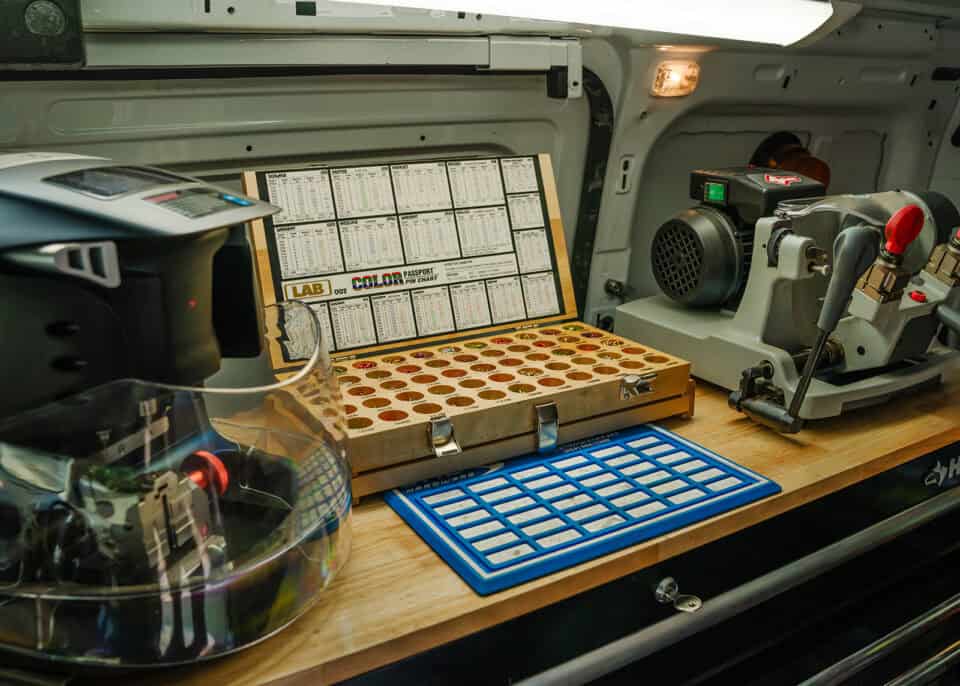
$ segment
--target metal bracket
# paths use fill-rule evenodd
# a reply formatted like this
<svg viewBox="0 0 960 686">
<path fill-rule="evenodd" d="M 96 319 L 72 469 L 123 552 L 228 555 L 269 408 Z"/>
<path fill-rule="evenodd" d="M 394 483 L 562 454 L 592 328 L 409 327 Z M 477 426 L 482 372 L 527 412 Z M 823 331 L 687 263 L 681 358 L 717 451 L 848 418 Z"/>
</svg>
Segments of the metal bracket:
<svg viewBox="0 0 960 686">
<path fill-rule="evenodd" d="M 449 418 L 444 415 L 438 415 L 430 418 L 428 431 L 430 443 L 436 457 L 448 457 L 462 453 L 462 450 L 455 438 L 453 425 Z"/>
<path fill-rule="evenodd" d="M 679 593 L 679 586 L 675 579 L 671 577 L 667 577 L 661 580 L 654 592 L 655 598 L 659 604 L 672 604 L 677 611 L 688 613 L 692 613 L 700 610 L 703 604 L 699 597 L 692 595 L 684 595 Z"/>
<path fill-rule="evenodd" d="M 551 38 L 536 36 L 512 36 L 494 35 L 489 37 L 489 63 L 487 68 L 492 71 L 547 71 L 555 67 L 566 69 L 566 87 L 567 97 L 573 99 L 583 97 L 583 68 L 582 45 L 579 39 Z"/>
<path fill-rule="evenodd" d="M 354 66 L 468 67 L 495 72 L 550 72 L 555 69 L 564 70 L 566 82 L 563 91 L 568 99 L 583 98 L 583 50 L 580 38 L 491 34 L 485 35 L 344 35 L 329 30 L 336 18 L 326 15 L 316 19 L 328 32 L 324 34 L 302 33 L 304 17 L 289 17 L 292 24 L 267 26 L 278 19 L 276 9 L 270 2 L 258 11 L 251 2 L 245 9 L 246 32 L 236 34 L 222 33 L 224 26 L 212 17 L 173 18 L 177 10 L 165 11 L 169 25 L 159 17 L 151 17 L 150 33 L 142 30 L 142 14 L 115 3 L 115 17 L 97 16 L 103 30 L 86 34 L 87 64 L 91 68 L 184 67 L 200 64 L 210 67 L 247 66 Z M 248 32 L 257 12 L 262 12 L 259 33 Z M 195 33 L 182 33 L 183 22 L 188 22 Z"/>
<path fill-rule="evenodd" d="M 621 400 L 629 400 L 633 398 L 653 393 L 655 390 L 653 383 L 657 376 L 656 372 L 640 375 L 627 375 L 621 378 L 620 393 Z"/>
<path fill-rule="evenodd" d="M 537 420 L 537 448 L 538 452 L 547 452 L 554 449 L 557 445 L 559 437 L 559 418 L 558 409 L 556 403 L 553 401 L 536 406 Z"/>
</svg>

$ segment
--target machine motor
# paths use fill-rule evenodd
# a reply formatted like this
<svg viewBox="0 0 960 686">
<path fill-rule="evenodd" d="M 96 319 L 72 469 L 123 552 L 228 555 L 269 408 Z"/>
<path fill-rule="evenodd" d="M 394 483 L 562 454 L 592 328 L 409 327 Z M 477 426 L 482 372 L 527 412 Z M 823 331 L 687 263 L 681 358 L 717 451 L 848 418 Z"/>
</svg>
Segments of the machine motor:
<svg viewBox="0 0 960 686">
<path fill-rule="evenodd" d="M 693 362 L 694 375 L 731 390 L 730 405 L 777 430 L 791 433 L 800 430 L 804 420 L 824 418 L 885 401 L 903 392 L 936 384 L 957 353 L 960 324 L 960 233 L 960 214 L 950 200 L 934 191 L 913 192 L 901 190 L 865 194 L 825 195 L 824 185 L 797 172 L 750 167 L 716 171 L 694 171 L 691 176 L 691 196 L 702 203 L 677 215 L 657 230 L 651 252 L 651 267 L 664 294 L 636 300 L 618 307 L 617 331 L 649 345 L 677 352 Z"/>
<path fill-rule="evenodd" d="M 734 306 L 742 294 L 750 268 L 754 232 L 757 219 L 770 215 L 781 201 L 802 198 L 823 197 L 826 189 L 822 183 L 797 173 L 757 167 L 744 167 L 721 170 L 696 170 L 691 173 L 690 186 L 691 198 L 702 203 L 677 215 L 660 227 L 654 237 L 651 250 L 653 272 L 660 289 L 671 298 L 688 306 L 701 307 L 729 304 Z"/>
</svg>

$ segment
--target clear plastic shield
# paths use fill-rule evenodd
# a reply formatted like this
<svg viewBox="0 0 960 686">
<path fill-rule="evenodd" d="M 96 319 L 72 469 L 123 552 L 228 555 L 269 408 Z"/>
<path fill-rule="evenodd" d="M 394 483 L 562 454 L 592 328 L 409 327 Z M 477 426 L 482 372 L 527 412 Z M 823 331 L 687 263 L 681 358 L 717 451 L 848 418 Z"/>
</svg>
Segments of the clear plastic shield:
<svg viewBox="0 0 960 686">
<path fill-rule="evenodd" d="M 306 306 L 295 302 L 267 307 L 264 346 L 286 344 L 291 326 L 301 327 L 296 339 L 313 341 L 306 365 L 285 380 L 269 383 L 249 388 L 188 388 L 122 380 L 83 392 L 0 424 L 0 647 L 28 656 L 100 667 L 143 667 L 190 662 L 237 650 L 285 627 L 315 602 L 343 564 L 349 551 L 351 499 L 349 466 L 343 450 L 343 409 L 314 315 Z M 316 406 L 309 413 L 289 390 Z"/>
</svg>

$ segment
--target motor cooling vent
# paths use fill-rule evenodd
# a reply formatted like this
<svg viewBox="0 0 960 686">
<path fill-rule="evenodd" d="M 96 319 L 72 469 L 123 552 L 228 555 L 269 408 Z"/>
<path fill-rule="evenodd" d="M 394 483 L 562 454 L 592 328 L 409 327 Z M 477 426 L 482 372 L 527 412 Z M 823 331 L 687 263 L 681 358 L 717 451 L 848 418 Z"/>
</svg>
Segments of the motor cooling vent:
<svg viewBox="0 0 960 686">
<path fill-rule="evenodd" d="M 688 306 L 712 306 L 724 304 L 736 295 L 742 286 L 746 275 L 745 255 L 749 253 L 745 248 L 750 236 L 741 233 L 730 217 L 710 207 L 702 206 L 684 211 L 661 226 L 654 237 L 651 249 L 651 265 L 656 281 L 665 295 Z"/>
<path fill-rule="evenodd" d="M 652 247 L 652 260 L 654 275 L 659 286 L 664 293 L 673 299 L 683 301 L 692 293 L 697 291 L 701 280 L 703 261 L 703 247 L 695 232 L 688 224 L 678 221 L 670 221 L 662 227 L 657 234 Z"/>
</svg>

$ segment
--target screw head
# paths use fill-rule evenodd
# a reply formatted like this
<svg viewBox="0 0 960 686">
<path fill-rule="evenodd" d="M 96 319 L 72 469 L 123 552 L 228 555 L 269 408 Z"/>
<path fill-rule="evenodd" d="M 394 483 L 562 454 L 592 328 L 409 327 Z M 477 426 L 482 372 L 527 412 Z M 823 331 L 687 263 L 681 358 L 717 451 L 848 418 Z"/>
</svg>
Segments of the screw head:
<svg viewBox="0 0 960 686">
<path fill-rule="evenodd" d="M 51 0 L 36 0 L 27 6 L 24 12 L 24 19 L 27 30 L 34 35 L 45 37 L 55 37 L 60 35 L 65 31 L 67 23 L 66 17 L 61 7 Z"/>
</svg>

